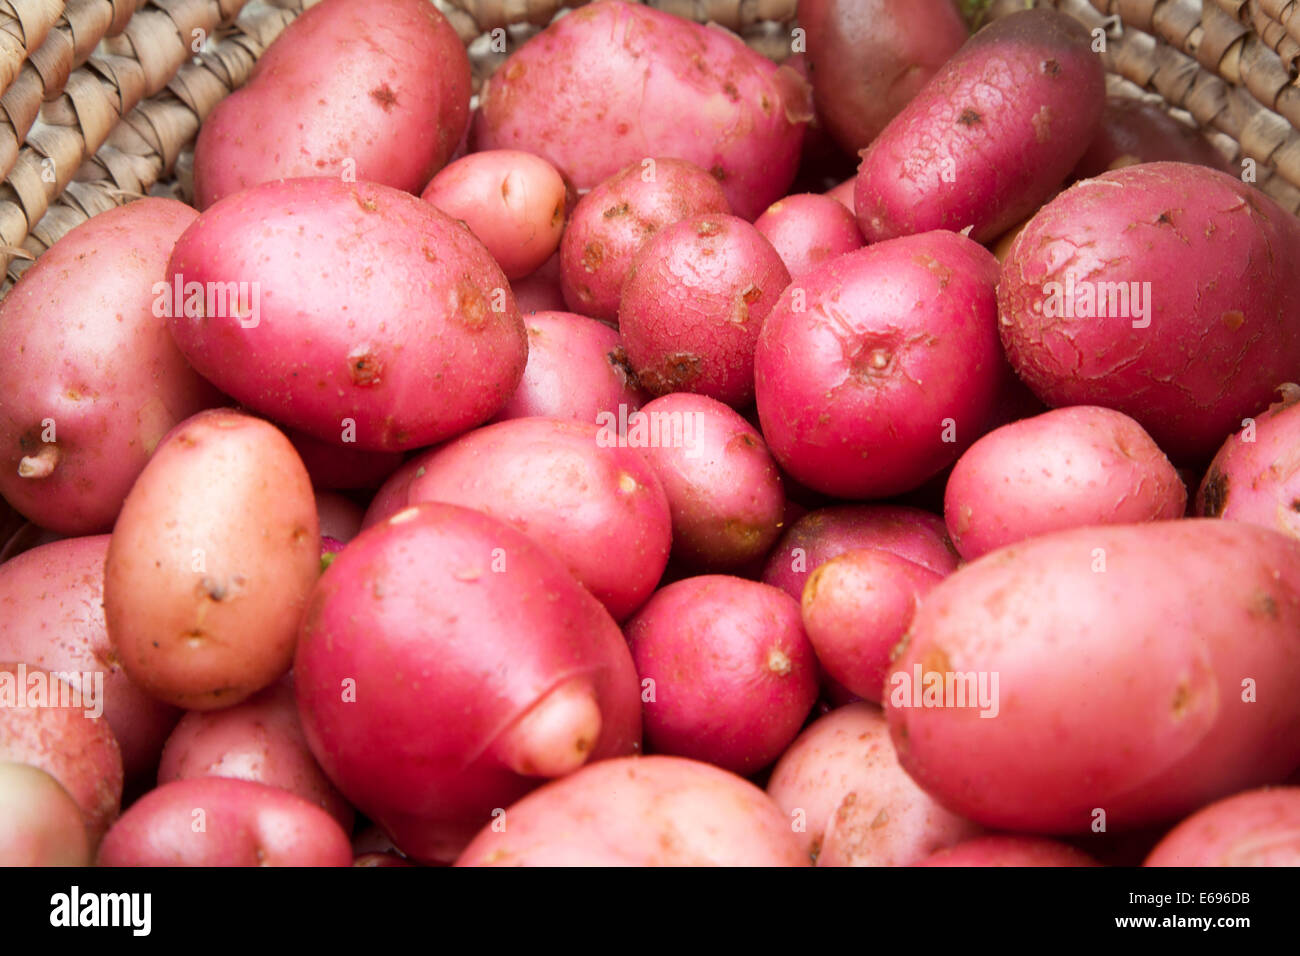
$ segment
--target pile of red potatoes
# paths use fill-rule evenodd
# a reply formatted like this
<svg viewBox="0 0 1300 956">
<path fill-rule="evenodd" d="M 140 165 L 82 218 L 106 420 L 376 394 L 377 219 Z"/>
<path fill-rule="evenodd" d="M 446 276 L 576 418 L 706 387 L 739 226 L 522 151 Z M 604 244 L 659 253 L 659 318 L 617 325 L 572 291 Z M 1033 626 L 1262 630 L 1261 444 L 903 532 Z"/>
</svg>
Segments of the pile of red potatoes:
<svg viewBox="0 0 1300 956">
<path fill-rule="evenodd" d="M 1300 865 L 1300 305 L 1300 223 L 1182 121 L 1147 102 L 1106 93 L 1101 35 L 1048 8 L 1012 13 L 972 33 L 951 0 L 804 0 L 780 66 L 723 29 L 614 0 L 573 9 L 508 55 L 473 98 L 469 60 L 457 33 L 427 0 L 323 0 L 295 21 L 202 127 L 194 158 L 195 205 L 146 197 L 94 217 L 49 248 L 0 303 L 0 633 L 0 863 L 134 865 Z"/>
</svg>

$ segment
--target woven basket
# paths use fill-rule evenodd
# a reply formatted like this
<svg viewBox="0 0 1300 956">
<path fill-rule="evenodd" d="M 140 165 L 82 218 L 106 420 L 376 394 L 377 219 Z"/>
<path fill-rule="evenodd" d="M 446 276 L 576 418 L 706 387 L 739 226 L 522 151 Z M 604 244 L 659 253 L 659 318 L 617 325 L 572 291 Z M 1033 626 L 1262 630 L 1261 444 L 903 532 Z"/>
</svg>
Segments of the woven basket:
<svg viewBox="0 0 1300 956">
<path fill-rule="evenodd" d="M 191 148 L 200 124 L 220 99 L 246 81 L 259 55 L 312 0 L 0 0 L 0 172 L 0 248 L 8 286 L 51 244 L 87 217 L 147 194 L 189 199 Z M 1300 0 L 992 0 L 983 15 L 991 18 L 1033 5 L 1054 7 L 1105 33 L 1105 58 L 1111 90 L 1160 101 L 1176 116 L 1199 127 L 1225 155 L 1237 162 L 1252 160 L 1257 184 L 1293 212 L 1300 210 Z M 468 48 L 477 87 L 507 54 L 568 7 L 581 6 L 586 0 L 430 0 L 445 13 Z M 797 0 L 652 0 L 651 6 L 701 22 L 714 22 L 741 34 L 750 45 L 775 60 L 788 56 Z"/>
</svg>

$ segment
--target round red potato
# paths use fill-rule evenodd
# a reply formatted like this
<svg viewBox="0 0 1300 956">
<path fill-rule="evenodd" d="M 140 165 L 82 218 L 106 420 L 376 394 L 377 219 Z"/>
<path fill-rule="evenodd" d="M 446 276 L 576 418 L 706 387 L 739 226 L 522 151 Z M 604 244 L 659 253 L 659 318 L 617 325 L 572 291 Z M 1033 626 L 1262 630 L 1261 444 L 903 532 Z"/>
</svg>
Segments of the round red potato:
<svg viewBox="0 0 1300 956">
<path fill-rule="evenodd" d="M 624 628 L 642 684 L 643 724 L 647 745 L 654 751 L 696 759 L 745 775 L 752 775 L 775 760 L 798 734 L 818 695 L 816 659 L 801 626 L 798 604 L 777 588 L 725 575 L 708 575 L 680 580 L 661 589 Z"/>
<path fill-rule="evenodd" d="M 320 567 L 320 534 L 315 502 L 307 472 L 287 438 L 267 422 L 230 410 L 211 410 L 183 422 L 163 441 L 127 497 L 110 542 L 105 565 L 104 603 L 108 632 L 129 678 L 154 696 L 190 710 L 230 707 L 277 680 L 290 668 L 300 615 Z"/>
<path fill-rule="evenodd" d="M 971 839 L 942 849 L 911 865 L 925 867 L 1094 867 L 1102 865 L 1082 851 L 1065 843 L 1038 837 L 998 834 L 991 834 Z"/>
<path fill-rule="evenodd" d="M 84 821 L 77 803 L 53 777 L 38 768 L 24 764 L 0 762 L 0 867 L 58 866 L 77 867 L 90 865 L 92 855 Z"/>
<path fill-rule="evenodd" d="M 603 761 L 544 787 L 505 810 L 499 818 L 484 828 L 456 861 L 457 866 L 804 866 L 809 862 L 787 820 L 762 791 L 744 779 L 713 766 L 677 757 L 651 756 Z"/>
<path fill-rule="evenodd" d="M 840 202 L 831 197 L 807 193 L 788 196 L 771 205 L 753 224 L 775 248 L 786 267 L 792 280 L 799 279 L 812 268 L 827 260 L 862 247 L 864 243 L 855 218 Z"/>
<path fill-rule="evenodd" d="M 1300 786 L 1259 789 L 1238 794 L 1203 808 L 1173 828 L 1150 853 L 1143 865 L 1157 867 L 1300 867 Z"/>
<path fill-rule="evenodd" d="M 105 837 L 98 851 L 97 865 L 110 867 L 235 866 L 350 866 L 353 858 L 348 836 L 324 810 L 285 790 L 255 782 L 217 777 L 202 777 L 165 783 L 130 806 Z"/>
</svg>

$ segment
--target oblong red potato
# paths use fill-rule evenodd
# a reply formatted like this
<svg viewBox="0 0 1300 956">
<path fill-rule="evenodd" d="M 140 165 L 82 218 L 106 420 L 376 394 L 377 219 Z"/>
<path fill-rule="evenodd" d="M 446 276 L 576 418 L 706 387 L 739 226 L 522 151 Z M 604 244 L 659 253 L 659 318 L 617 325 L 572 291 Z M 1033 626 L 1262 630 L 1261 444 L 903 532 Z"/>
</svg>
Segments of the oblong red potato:
<svg viewBox="0 0 1300 956">
<path fill-rule="evenodd" d="M 643 157 L 676 156 L 709 171 L 720 183 L 735 214 L 750 220 L 784 192 L 794 178 L 812 98 L 806 84 L 793 70 L 781 68 L 749 48 L 734 34 L 639 5 L 602 1 L 579 9 L 557 20 L 514 52 L 483 85 L 474 130 L 478 149 L 516 148 L 536 153 L 551 162 L 580 189 L 588 189 Z"/>
<path fill-rule="evenodd" d="M 104 566 L 111 536 L 103 535 L 67 539 L 40 546 L 0 565 L 0 660 L 22 661 L 75 680 L 85 694 L 97 693 L 102 680 L 102 712 L 120 747 L 125 777 L 131 781 L 152 780 L 164 744 L 181 712 L 147 694 L 128 677 L 107 631 L 103 606 Z"/>
<path fill-rule="evenodd" d="M 415 193 L 449 160 L 468 125 L 471 76 L 464 45 L 443 15 L 424 0 L 325 0 L 293 21 L 259 59 L 248 84 L 219 102 L 201 126 L 194 154 L 195 203 L 203 209 L 225 196 L 261 183 L 284 178 L 327 175 L 343 180 L 377 182 Z"/>
<path fill-rule="evenodd" d="M 511 396 L 526 362 L 526 334 L 506 278 L 486 250 L 464 226 L 412 195 L 378 184 L 315 178 L 270 182 L 229 197 L 208 208 L 178 240 L 168 267 L 175 287 L 169 324 L 180 349 L 200 372 L 247 407 L 327 441 L 383 451 L 396 451 L 439 442 L 485 421 Z"/>
<path fill-rule="evenodd" d="M 356 813 L 319 768 L 308 746 L 298 716 L 292 679 L 286 678 L 232 707 L 206 713 L 192 711 L 184 716 L 168 739 L 158 767 L 157 781 L 160 786 L 174 780 L 213 776 L 253 781 L 289 791 L 326 811 L 350 834 Z"/>
<path fill-rule="evenodd" d="M 941 575 L 950 574 L 958 566 L 958 556 L 950 543 L 942 517 L 917 508 L 894 505 L 841 505 L 816 510 L 802 516 L 790 525 L 770 554 L 762 574 L 764 582 L 781 588 L 797 600 L 801 600 L 809 575 L 824 563 L 846 552 L 861 548 L 876 548 L 895 554 Z"/>
<path fill-rule="evenodd" d="M 523 278 L 542 266 L 557 250 L 565 223 L 566 187 L 562 177 L 551 164 L 539 156 L 518 150 L 500 149 L 472 153 L 454 161 L 437 173 L 424 189 L 421 197 L 449 216 L 464 221 L 492 255 L 509 279 Z"/>
<path fill-rule="evenodd" d="M 1300 866 L 1300 787 L 1270 787 L 1237 794 L 1210 804 L 1179 823 L 1157 844 L 1142 865 L 1153 867 L 1187 867 Z"/>
<path fill-rule="evenodd" d="M 351 866 L 352 854 L 348 836 L 324 810 L 285 790 L 252 781 L 213 777 L 201 777 L 165 783 L 133 804 L 109 831 L 99 848 L 97 864 L 106 867 L 235 866 Z"/>
<path fill-rule="evenodd" d="M 652 756 L 605 760 L 541 788 L 503 811 L 502 821 L 485 826 L 456 861 L 456 866 L 806 866 L 809 862 L 787 820 L 762 791 L 744 779 L 710 765 L 678 757 Z"/>
<path fill-rule="evenodd" d="M 1239 172 L 1195 127 L 1175 119 L 1162 105 L 1131 96 L 1112 94 L 1107 99 L 1098 133 L 1075 167 L 1071 178 L 1081 179 L 1096 176 L 1109 170 L 1145 162 L 1172 161 L 1199 164 L 1230 173 Z"/>
<path fill-rule="evenodd" d="M 788 196 L 771 205 L 754 221 L 754 226 L 775 248 L 786 267 L 792 280 L 800 278 L 813 267 L 827 260 L 859 248 L 864 244 L 854 216 L 836 199 L 822 195 L 803 193 Z"/>
<path fill-rule="evenodd" d="M 88 866 L 93 857 L 81 811 L 76 802 L 54 778 L 42 770 L 25 764 L 0 762 L 0 867 L 57 866 Z"/>
<path fill-rule="evenodd" d="M 667 225 L 642 246 L 624 282 L 618 310 L 619 330 L 629 364 L 642 386 L 656 395 L 682 391 L 702 394 L 741 408 L 752 400 L 754 392 L 754 351 L 764 320 L 791 279 L 777 251 L 753 225 L 735 216 L 706 214 Z"/>
<path fill-rule="evenodd" d="M 830 260 L 790 284 L 764 321 L 754 358 L 757 405 L 764 436 L 782 468 L 807 487 L 839 497 L 878 498 L 910 491 L 952 462 L 990 416 L 1007 373 L 997 333 L 997 261 L 987 250 L 957 233 L 938 231 L 883 242 Z"/>
<path fill-rule="evenodd" d="M 922 598 L 942 579 L 943 575 L 885 550 L 869 548 L 850 550 L 820 565 L 808 575 L 800 608 L 805 632 L 826 675 L 853 695 L 879 704 L 891 666 L 891 654 L 898 643 L 904 638 Z"/>
<path fill-rule="evenodd" d="M 1126 167 L 1074 184 L 1041 209 L 1018 236 L 1003 267 L 998 292 L 1001 338 L 1016 373 L 1050 406 L 1093 404 L 1113 408 L 1134 417 L 1175 461 L 1208 457 L 1246 416 L 1263 410 L 1276 386 L 1295 377 L 1300 361 L 1300 328 L 1292 319 L 1298 275 L 1289 265 L 1300 246 L 1300 222 L 1255 188 L 1218 171 L 1195 165 L 1162 162 Z"/>
<path fill-rule="evenodd" d="M 871 242 L 938 229 L 964 230 L 977 242 L 990 241 L 1035 210 L 1059 187 L 1096 135 L 1106 98 L 1102 60 L 1092 51 L 1090 34 L 1076 19 L 1050 8 L 1039 8 L 1006 15 L 983 28 L 946 62 L 864 151 L 855 189 L 855 211 L 864 237 Z"/>
<path fill-rule="evenodd" d="M 981 437 L 956 461 L 945 490 L 945 519 L 952 543 L 965 560 L 972 560 L 996 548 L 1045 533 L 1084 525 L 1127 524 L 1184 517 L 1188 493 L 1174 466 L 1137 422 L 1121 412 L 1096 406 L 1072 406 L 1008 424 Z"/>
<path fill-rule="evenodd" d="M 704 575 L 675 582 L 659 590 L 624 628 L 642 685 L 643 725 L 647 745 L 657 752 L 700 760 L 746 776 L 756 773 L 777 758 L 795 738 L 817 699 L 818 685 L 816 658 L 801 625 L 798 604 L 778 588 L 725 575 Z"/>
<path fill-rule="evenodd" d="M 106 721 L 98 714 L 100 701 L 84 694 L 79 686 L 59 679 L 58 675 L 23 663 L 0 663 L 0 763 L 26 764 L 40 769 L 57 781 L 79 807 L 90 847 L 95 846 L 119 813 L 123 789 L 123 772 L 120 749 Z"/>
<path fill-rule="evenodd" d="M 411 460 L 415 471 L 399 473 L 394 482 L 406 481 L 406 493 L 385 497 L 384 508 L 398 510 L 421 502 L 438 501 L 473 508 L 518 528 L 556 557 L 619 621 L 627 617 L 651 595 L 667 563 L 671 542 L 671 512 L 661 482 L 639 451 L 620 438 L 616 427 L 555 419 L 530 418 L 512 420 L 484 427 Z M 372 502 L 368 525 L 381 517 Z"/>
<path fill-rule="evenodd" d="M 314 488 L 321 490 L 375 489 L 404 462 L 404 455 L 400 452 L 383 452 L 359 448 L 354 444 L 341 444 L 316 438 L 295 429 L 283 428 L 284 433 L 291 441 L 307 469 Z"/>
<path fill-rule="evenodd" d="M 1300 764 L 1300 699 L 1288 689 L 1300 682 L 1300 541 L 1245 523 L 1193 519 L 1124 526 L 1101 526 L 1058 532 L 1009 546 L 965 566 L 936 586 L 921 605 L 889 682 L 886 709 L 901 763 L 920 785 L 953 810 L 993 828 L 1044 834 L 1090 832 L 1102 813 L 1109 832 L 1175 819 L 1225 794 L 1283 779 Z"/>
<path fill-rule="evenodd" d="M 178 425 L 159 447 L 128 495 L 110 542 L 105 564 L 104 608 L 109 635 L 131 680 L 159 699 L 190 709 L 204 710 L 232 706 L 281 677 L 290 667 L 300 615 L 319 572 L 320 544 L 318 518 L 308 475 L 288 439 L 269 423 L 230 409 L 203 412 Z"/>
<path fill-rule="evenodd" d="M 692 566 L 717 570 L 738 568 L 765 557 L 781 530 L 785 512 L 785 499 L 779 472 L 758 431 L 730 407 L 705 396 L 674 392 L 647 403 L 638 415 L 629 415 L 628 443 L 636 445 L 662 482 L 672 515 L 672 555 Z M 646 429 L 648 441 L 642 441 L 635 430 L 640 426 Z"/>
<path fill-rule="evenodd" d="M 205 407 L 222 403 L 221 395 L 189 367 L 173 341 L 158 305 L 158 284 L 165 279 L 170 249 L 196 216 L 192 208 L 173 200 L 147 198 L 107 211 L 74 228 L 44 253 L 0 302 L 0 354 L 23 359 L 0 362 L 0 494 L 34 523 L 67 536 L 109 531 L 127 493 L 159 441 L 174 424 Z"/>
<path fill-rule="evenodd" d="M 494 421 L 527 417 L 549 417 L 596 423 L 602 413 L 629 414 L 640 407 L 644 398 L 622 352 L 618 333 L 608 325 L 570 312 L 541 311 L 524 316 L 529 346 L 526 369 L 514 394 L 494 416 Z"/>
<path fill-rule="evenodd" d="M 819 865 L 896 866 L 917 862 L 935 850 L 976 835 L 981 829 L 944 809 L 917 786 L 898 765 L 881 709 L 866 703 L 852 703 L 835 710 L 811 724 L 788 749 L 772 771 L 766 792 L 797 827 L 796 833 L 804 849 Z"/>
<path fill-rule="evenodd" d="M 574 207 L 560 243 L 561 288 L 569 308 L 599 320 L 616 320 L 622 287 L 635 256 L 647 240 L 665 226 L 700 214 L 729 214 L 732 210 L 717 179 L 701 168 L 685 160 L 663 157 L 640 159 L 596 184 Z"/>
<path fill-rule="evenodd" d="M 925 867 L 1094 867 L 1102 865 L 1082 851 L 1068 844 L 1039 837 L 999 834 L 991 834 L 970 839 L 940 850 L 911 865 Z"/>
<path fill-rule="evenodd" d="M 299 709 L 308 743 L 327 775 L 357 808 L 384 828 L 403 852 L 424 862 L 451 861 L 497 808 L 505 807 L 545 779 L 572 772 L 586 762 L 633 752 L 640 744 L 640 698 L 635 669 L 620 631 L 603 607 L 553 558 L 519 531 L 481 513 L 447 504 L 420 504 L 397 514 L 353 540 L 320 578 L 304 618 L 294 670 Z"/>
</svg>

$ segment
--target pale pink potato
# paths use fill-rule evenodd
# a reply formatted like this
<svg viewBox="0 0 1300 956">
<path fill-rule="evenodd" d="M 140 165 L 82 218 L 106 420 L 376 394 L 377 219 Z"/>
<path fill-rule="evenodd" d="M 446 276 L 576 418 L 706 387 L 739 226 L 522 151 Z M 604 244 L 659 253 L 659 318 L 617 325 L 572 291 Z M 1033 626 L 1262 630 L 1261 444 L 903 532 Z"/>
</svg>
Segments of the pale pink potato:
<svg viewBox="0 0 1300 956">
<path fill-rule="evenodd" d="M 456 861 L 456 866 L 732 866 L 736 867 L 807 866 L 809 861 L 787 819 L 762 791 L 744 779 L 710 765 L 678 757 L 650 756 L 613 759 L 592 765 L 544 787 L 505 809 L 502 818 L 485 826 Z"/>
<path fill-rule="evenodd" d="M 76 802 L 54 777 L 35 767 L 18 763 L 0 762 L 0 867 L 58 866 L 63 867 L 88 866 L 93 858 L 81 812 Z"/>
<path fill-rule="evenodd" d="M 898 764 L 885 720 L 879 708 L 867 703 L 855 703 L 838 708 L 810 725 L 783 755 L 772 772 L 766 792 L 796 826 L 796 834 L 803 848 L 819 866 L 902 866 L 917 862 L 935 851 L 979 834 L 980 828 L 946 810 L 917 786 Z"/>
<path fill-rule="evenodd" d="M 924 867 L 1093 867 L 1101 865 L 1086 853 L 1068 844 L 1039 837 L 999 834 L 991 834 L 970 839 L 939 850 L 912 865 Z"/>
<path fill-rule="evenodd" d="M 804 193 L 788 196 L 771 205 L 753 224 L 776 249 L 793 280 L 800 278 L 813 267 L 827 260 L 862 247 L 864 243 L 854 216 L 836 199 L 816 194 Z"/>
<path fill-rule="evenodd" d="M 856 177 L 852 177 L 829 190 L 824 195 L 834 199 L 845 207 L 850 213 L 854 213 L 854 195 L 856 187 Z"/>
<path fill-rule="evenodd" d="M 1150 853 L 1143 865 L 1155 867 L 1300 867 L 1300 787 L 1290 786 L 1252 790 L 1223 799 L 1199 810 L 1173 828 Z"/>
</svg>

